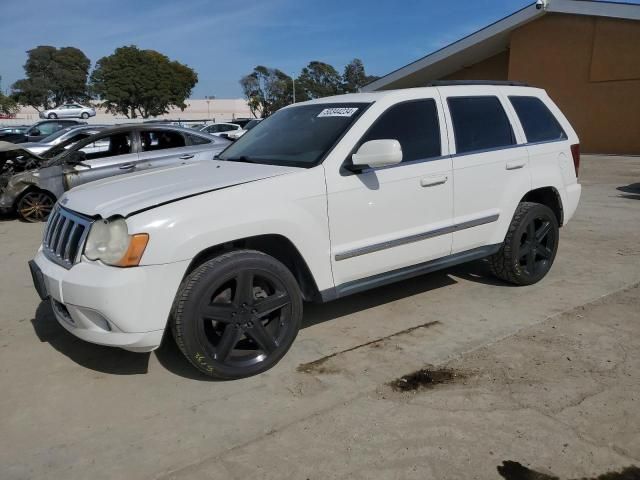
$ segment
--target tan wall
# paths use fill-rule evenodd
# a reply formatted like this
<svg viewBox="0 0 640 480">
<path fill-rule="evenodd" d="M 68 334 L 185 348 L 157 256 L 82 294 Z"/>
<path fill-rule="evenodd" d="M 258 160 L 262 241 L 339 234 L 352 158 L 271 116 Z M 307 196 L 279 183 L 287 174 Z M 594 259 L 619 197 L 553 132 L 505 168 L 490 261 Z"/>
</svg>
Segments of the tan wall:
<svg viewBox="0 0 640 480">
<path fill-rule="evenodd" d="M 524 81 L 532 85 L 544 87 L 570 120 L 580 137 L 582 151 L 596 153 L 640 154 L 640 22 L 636 21 L 558 14 L 549 14 L 514 31 L 511 37 L 509 79 Z"/>
<path fill-rule="evenodd" d="M 443 80 L 507 80 L 509 68 L 509 50 L 505 51 L 478 63 L 464 68 L 454 73 L 443 78 Z"/>
</svg>

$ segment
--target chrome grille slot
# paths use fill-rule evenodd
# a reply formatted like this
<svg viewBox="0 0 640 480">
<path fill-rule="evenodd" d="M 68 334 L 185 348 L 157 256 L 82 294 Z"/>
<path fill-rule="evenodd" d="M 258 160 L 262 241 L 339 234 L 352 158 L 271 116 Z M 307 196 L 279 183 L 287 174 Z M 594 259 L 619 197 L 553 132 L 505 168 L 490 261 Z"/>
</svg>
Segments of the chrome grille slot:
<svg viewBox="0 0 640 480">
<path fill-rule="evenodd" d="M 43 252 L 47 258 L 57 264 L 69 269 L 79 261 L 82 248 L 91 224 L 93 220 L 89 218 L 68 210 L 56 205 L 49 219 L 43 235 Z"/>
</svg>

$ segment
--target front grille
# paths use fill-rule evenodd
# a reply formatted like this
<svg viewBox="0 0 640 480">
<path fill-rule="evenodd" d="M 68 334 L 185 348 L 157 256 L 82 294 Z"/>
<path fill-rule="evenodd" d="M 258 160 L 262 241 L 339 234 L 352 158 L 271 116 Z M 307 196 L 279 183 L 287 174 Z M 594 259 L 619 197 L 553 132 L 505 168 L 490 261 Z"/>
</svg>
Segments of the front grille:
<svg viewBox="0 0 640 480">
<path fill-rule="evenodd" d="M 46 257 L 55 263 L 69 269 L 79 261 L 82 252 L 82 248 L 92 222 L 90 218 L 82 216 L 56 205 L 50 216 L 44 232 L 43 241 L 43 251 Z"/>
</svg>

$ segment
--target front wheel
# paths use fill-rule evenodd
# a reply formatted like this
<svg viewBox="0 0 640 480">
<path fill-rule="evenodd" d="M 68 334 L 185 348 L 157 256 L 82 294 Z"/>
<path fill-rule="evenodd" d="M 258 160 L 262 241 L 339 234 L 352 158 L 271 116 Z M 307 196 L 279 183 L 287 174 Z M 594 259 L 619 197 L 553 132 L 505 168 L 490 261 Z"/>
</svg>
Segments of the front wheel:
<svg viewBox="0 0 640 480">
<path fill-rule="evenodd" d="M 541 280 L 549 271 L 555 258 L 558 246 L 559 230 L 557 218 L 551 209 L 544 205 L 530 202 L 522 202 L 517 208 L 504 241 L 499 251 L 495 254 L 488 258 L 490 267 L 495 276 L 505 281 L 518 285 L 531 285 Z"/>
<path fill-rule="evenodd" d="M 85 112 L 84 111 L 81 115 L 82 120 L 83 119 L 87 119 L 89 118 L 89 114 Z"/>
<path fill-rule="evenodd" d="M 185 278 L 174 301 L 171 324 L 174 337 L 181 351 L 196 368 L 208 376 L 223 379 L 234 379 L 252 376 L 270 369 L 286 354 L 298 333 L 302 317 L 302 299 L 297 282 L 287 267 L 272 257 L 258 251 L 240 250 L 226 253 L 204 263 Z"/>
<path fill-rule="evenodd" d="M 53 195 L 47 192 L 38 190 L 32 190 L 21 196 L 17 203 L 16 207 L 18 215 L 25 221 L 33 223 L 46 221 L 54 206 L 56 199 Z"/>
</svg>

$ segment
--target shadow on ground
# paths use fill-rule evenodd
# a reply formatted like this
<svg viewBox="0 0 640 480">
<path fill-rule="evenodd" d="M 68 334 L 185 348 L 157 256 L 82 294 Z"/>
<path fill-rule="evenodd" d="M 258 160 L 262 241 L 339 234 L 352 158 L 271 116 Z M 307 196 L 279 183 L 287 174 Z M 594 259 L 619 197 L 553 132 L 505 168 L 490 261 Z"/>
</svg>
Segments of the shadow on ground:
<svg viewBox="0 0 640 480">
<path fill-rule="evenodd" d="M 324 304 L 306 304 L 302 329 L 358 312 L 457 283 L 455 277 L 474 282 L 504 286 L 509 285 L 491 277 L 486 262 L 479 261 L 385 286 Z M 133 353 L 118 348 L 96 345 L 80 340 L 65 330 L 56 320 L 49 301 L 39 303 L 35 317 L 31 321 L 36 334 L 41 341 L 49 343 L 52 347 L 79 365 L 92 370 L 117 375 L 147 374 L 150 353 Z M 154 352 L 160 364 L 173 374 L 190 379 L 202 381 L 217 381 L 199 372 L 191 365 L 179 350 L 169 329 L 163 339 L 161 346 Z"/>
<path fill-rule="evenodd" d="M 625 192 L 622 194 L 618 196 L 622 198 L 640 200 L 640 183 L 634 183 L 629 185 L 617 187 L 617 191 Z"/>
<path fill-rule="evenodd" d="M 149 354 L 134 353 L 117 348 L 101 346 L 82 341 L 68 332 L 59 324 L 54 315 L 49 301 L 42 301 L 37 308 L 35 318 L 31 320 L 34 330 L 40 341 L 49 343 L 52 347 L 78 364 L 89 369 L 104 373 L 120 375 L 146 374 L 148 369 Z"/>
</svg>

